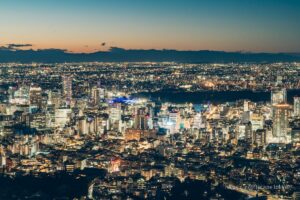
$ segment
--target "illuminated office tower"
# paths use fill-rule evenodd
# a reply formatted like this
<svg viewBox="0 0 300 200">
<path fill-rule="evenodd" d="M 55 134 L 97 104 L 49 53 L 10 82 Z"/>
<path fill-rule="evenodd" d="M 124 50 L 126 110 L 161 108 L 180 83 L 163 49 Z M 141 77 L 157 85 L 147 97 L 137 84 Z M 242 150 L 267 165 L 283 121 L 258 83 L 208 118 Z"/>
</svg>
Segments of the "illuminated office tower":
<svg viewBox="0 0 300 200">
<path fill-rule="evenodd" d="M 245 139 L 249 141 L 253 140 L 252 139 L 252 126 L 251 122 L 248 122 L 245 127 Z"/>
<path fill-rule="evenodd" d="M 122 112 L 121 105 L 120 103 L 115 103 L 117 104 L 113 104 L 110 111 L 110 118 L 113 124 L 114 123 L 117 121 L 120 121 L 121 119 Z"/>
<path fill-rule="evenodd" d="M 255 113 L 252 113 L 250 117 L 251 127 L 252 125 L 252 130 L 255 131 L 259 129 L 263 129 L 264 125 L 264 121 L 265 123 L 263 115 Z"/>
<path fill-rule="evenodd" d="M 103 88 L 99 88 L 100 92 L 100 99 L 104 99 L 105 97 L 105 89 Z"/>
<path fill-rule="evenodd" d="M 105 89 L 101 86 L 101 82 L 99 80 L 97 83 L 97 87 L 99 91 L 99 93 L 100 99 L 104 99 L 105 97 Z"/>
<path fill-rule="evenodd" d="M 197 129 L 204 128 L 204 125 L 203 125 L 201 112 L 197 113 L 194 117 L 193 128 Z"/>
<path fill-rule="evenodd" d="M 262 129 L 260 129 L 256 130 L 253 134 L 253 138 L 252 143 L 258 146 L 265 146 L 266 144 L 266 130 Z"/>
<path fill-rule="evenodd" d="M 285 88 L 279 89 L 278 88 L 273 90 L 272 89 L 271 96 L 271 102 L 273 106 L 275 104 L 286 103 L 287 99 L 286 89 Z"/>
<path fill-rule="evenodd" d="M 243 105 L 244 109 L 244 113 L 245 112 L 249 111 L 249 101 L 245 100 Z"/>
<path fill-rule="evenodd" d="M 283 77 L 281 76 L 277 76 L 276 83 L 276 85 L 282 85 Z"/>
<path fill-rule="evenodd" d="M 250 111 L 246 111 L 242 113 L 241 118 L 241 122 L 244 123 L 248 123 L 250 121 L 250 117 L 252 113 Z"/>
<path fill-rule="evenodd" d="M 273 136 L 276 140 L 277 141 L 281 143 L 282 142 L 286 143 L 289 140 L 287 140 L 289 132 L 289 123 L 288 119 L 290 115 L 290 106 L 287 104 L 277 104 L 273 106 Z"/>
<path fill-rule="evenodd" d="M 41 108 L 42 106 L 43 99 L 42 98 L 42 89 L 40 87 L 36 86 L 31 86 L 29 92 L 30 105 L 33 106 L 37 106 L 35 107 Z"/>
<path fill-rule="evenodd" d="M 50 104 L 47 106 L 46 115 L 46 127 L 51 128 L 55 127 L 55 105 Z"/>
<path fill-rule="evenodd" d="M 44 93 L 42 93 L 42 97 L 40 98 L 42 98 L 41 107 L 43 110 L 46 110 L 47 106 L 48 98 L 48 94 Z"/>
<path fill-rule="evenodd" d="M 154 127 L 153 116 L 154 118 L 154 111 L 153 107 L 156 105 L 153 104 L 148 104 L 146 108 L 147 108 L 147 121 L 148 129 L 153 129 Z"/>
<path fill-rule="evenodd" d="M 80 117 L 78 121 L 77 128 L 78 126 L 78 130 L 80 134 L 93 134 L 97 133 L 97 128 L 98 124 L 97 123 L 97 119 L 93 116 L 82 116 L 84 117 Z"/>
<path fill-rule="evenodd" d="M 15 98 L 14 97 L 16 89 L 15 87 L 10 86 L 8 89 L 8 97 L 10 102 L 13 101 L 11 100 Z"/>
<path fill-rule="evenodd" d="M 18 89 L 18 90 L 14 92 L 14 98 L 17 102 L 21 103 L 22 102 L 27 102 L 28 98 L 29 100 L 29 95 L 30 87 L 22 86 Z"/>
<path fill-rule="evenodd" d="M 169 123 L 173 126 L 173 130 L 176 132 L 179 131 L 180 125 L 179 123 L 181 119 L 180 114 L 180 113 L 176 111 L 173 111 L 169 113 Z"/>
<path fill-rule="evenodd" d="M 49 92 L 48 95 L 48 104 L 50 105 L 54 105 L 55 108 L 59 108 L 61 103 L 61 91 L 59 90 L 53 90 Z"/>
<path fill-rule="evenodd" d="M 242 127 L 242 132 L 243 134 L 242 133 L 243 138 L 247 141 L 252 141 L 252 136 L 253 138 L 252 131 L 252 125 L 250 121 L 246 123 L 245 123 L 241 126 L 239 127 Z M 241 136 L 242 135 L 238 136 L 241 137 Z"/>
<path fill-rule="evenodd" d="M 71 113 L 71 109 L 67 108 L 60 108 L 55 110 L 55 126 L 58 127 L 63 127 L 70 121 Z"/>
<path fill-rule="evenodd" d="M 72 98 L 72 77 L 70 76 L 64 76 L 63 79 L 63 94 L 65 101 L 66 105 L 69 106 L 71 102 Z"/>
<path fill-rule="evenodd" d="M 93 87 L 91 92 L 91 96 L 93 104 L 95 104 L 95 105 L 99 103 L 100 99 L 100 92 L 101 94 L 100 88 L 96 87 Z"/>
<path fill-rule="evenodd" d="M 6 159 L 7 159 L 5 155 L 0 155 L 0 167 L 2 167 L 6 166 Z"/>
<path fill-rule="evenodd" d="M 293 107 L 294 111 L 293 109 L 294 113 L 295 118 L 296 117 L 300 117 L 300 97 L 294 97 L 294 109 Z"/>
<path fill-rule="evenodd" d="M 148 124 L 148 120 L 147 120 L 149 116 L 148 116 L 145 108 L 139 108 L 136 113 L 135 118 L 135 122 L 134 127 L 135 129 L 139 129 L 144 130 L 149 129 Z"/>
<path fill-rule="evenodd" d="M 31 116 L 30 123 L 30 127 L 32 128 L 36 128 L 37 130 L 46 128 L 46 114 L 44 113 L 36 113 L 32 115 Z"/>
<path fill-rule="evenodd" d="M 88 132 L 87 121 L 85 116 L 83 116 L 79 118 L 77 122 L 77 128 L 80 134 L 87 134 Z"/>
</svg>

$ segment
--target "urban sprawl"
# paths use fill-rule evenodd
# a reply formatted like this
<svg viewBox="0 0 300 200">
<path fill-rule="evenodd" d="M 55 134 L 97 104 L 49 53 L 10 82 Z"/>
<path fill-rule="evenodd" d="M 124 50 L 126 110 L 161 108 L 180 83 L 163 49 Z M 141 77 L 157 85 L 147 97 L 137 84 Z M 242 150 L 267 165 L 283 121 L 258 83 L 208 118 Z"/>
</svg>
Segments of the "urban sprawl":
<svg viewBox="0 0 300 200">
<path fill-rule="evenodd" d="M 300 63 L 268 63 L 264 64 L 246 63 L 211 64 L 143 63 L 106 63 L 20 64 L 16 63 L 0 64 L 0 166 L 1 176 L 12 180 L 23 176 L 44 177 L 55 177 L 59 174 L 68 174 L 76 180 L 87 179 L 86 192 L 76 198 L 93 199 L 187 199 L 197 194 L 200 199 L 244 199 L 256 197 L 266 197 L 270 199 L 300 199 L 299 187 L 300 181 L 300 97 L 292 96 L 292 102 L 287 100 L 288 91 L 300 89 Z M 270 100 L 254 102 L 248 99 L 242 99 L 232 102 L 213 103 L 209 102 L 191 103 L 192 102 L 178 103 L 163 101 L 157 98 L 139 96 L 140 93 L 162 92 L 167 90 L 175 92 L 180 89 L 180 94 L 207 91 L 235 91 L 270 92 Z M 44 193 L 39 193 L 35 196 L 43 198 Z M 191 191 L 192 186 L 198 189 Z"/>
</svg>

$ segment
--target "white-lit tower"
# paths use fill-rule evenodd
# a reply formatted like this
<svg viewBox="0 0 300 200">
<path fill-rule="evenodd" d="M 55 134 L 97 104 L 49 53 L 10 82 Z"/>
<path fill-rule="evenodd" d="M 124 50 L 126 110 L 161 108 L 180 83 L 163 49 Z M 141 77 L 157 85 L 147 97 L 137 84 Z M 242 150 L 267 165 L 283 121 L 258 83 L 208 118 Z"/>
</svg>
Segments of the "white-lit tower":
<svg viewBox="0 0 300 200">
<path fill-rule="evenodd" d="M 70 106 L 72 98 L 72 76 L 63 76 L 63 96 L 65 100 L 66 105 L 69 106 Z"/>
</svg>

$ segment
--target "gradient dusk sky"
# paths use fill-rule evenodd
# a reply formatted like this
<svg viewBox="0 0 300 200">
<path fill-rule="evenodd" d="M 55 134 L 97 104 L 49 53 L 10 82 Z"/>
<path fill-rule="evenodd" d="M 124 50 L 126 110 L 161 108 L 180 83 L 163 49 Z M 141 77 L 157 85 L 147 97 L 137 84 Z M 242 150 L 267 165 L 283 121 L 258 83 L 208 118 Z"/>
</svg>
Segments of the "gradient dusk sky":
<svg viewBox="0 0 300 200">
<path fill-rule="evenodd" d="M 58 48 L 76 52 L 88 52 L 106 50 L 111 46 L 115 46 L 130 49 L 157 49 L 202 50 L 206 49 L 211 50 L 267 52 L 300 52 L 300 0 L 0 0 L 0 46 L 8 44 L 33 44 L 33 49 L 44 48 Z M 104 41 L 106 45 L 101 45 Z"/>
</svg>

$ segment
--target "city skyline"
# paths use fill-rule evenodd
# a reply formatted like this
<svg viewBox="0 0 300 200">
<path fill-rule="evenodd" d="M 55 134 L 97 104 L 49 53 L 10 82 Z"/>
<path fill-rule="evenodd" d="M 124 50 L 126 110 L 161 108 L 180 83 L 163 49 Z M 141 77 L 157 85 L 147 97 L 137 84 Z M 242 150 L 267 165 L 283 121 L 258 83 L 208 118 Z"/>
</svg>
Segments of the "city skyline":
<svg viewBox="0 0 300 200">
<path fill-rule="evenodd" d="M 0 33 L 0 44 L 1 48 L 36 49 L 64 49 L 70 52 L 91 52 L 106 51 L 113 47 L 119 47 L 127 49 L 165 49 L 188 50 L 213 50 L 263 52 L 300 52 L 300 43 L 298 39 L 300 32 L 297 20 L 300 16 L 300 2 L 295 0 L 281 1 L 257 1 L 239 1 L 235 0 L 223 1 L 216 0 L 210 1 L 191 1 L 187 3 L 182 1 L 121 1 L 115 0 L 107 2 L 91 0 L 87 2 L 82 0 L 68 1 L 37 1 L 33 0 L 27 1 L 4 1 L 0 0 L 0 24 L 3 28 Z"/>
<path fill-rule="evenodd" d="M 298 200 L 300 196 L 299 190 L 300 176 L 300 99 L 299 62 L 271 63 L 247 63 L 199 64 L 168 62 L 142 62 L 138 63 L 124 62 L 113 63 L 93 62 L 73 63 L 0 63 L 0 173 L 0 199 L 72 199 L 181 199 L 221 199 L 228 200 L 287 199 Z"/>
<path fill-rule="evenodd" d="M 266 199 L 287 200 L 300 200 L 300 31 L 300 0 L 141 0 L 0 0 L 0 199 L 78 199 L 95 200 L 99 199 L 132 200 L 144 199 L 151 200 L 262 200 Z"/>
</svg>

